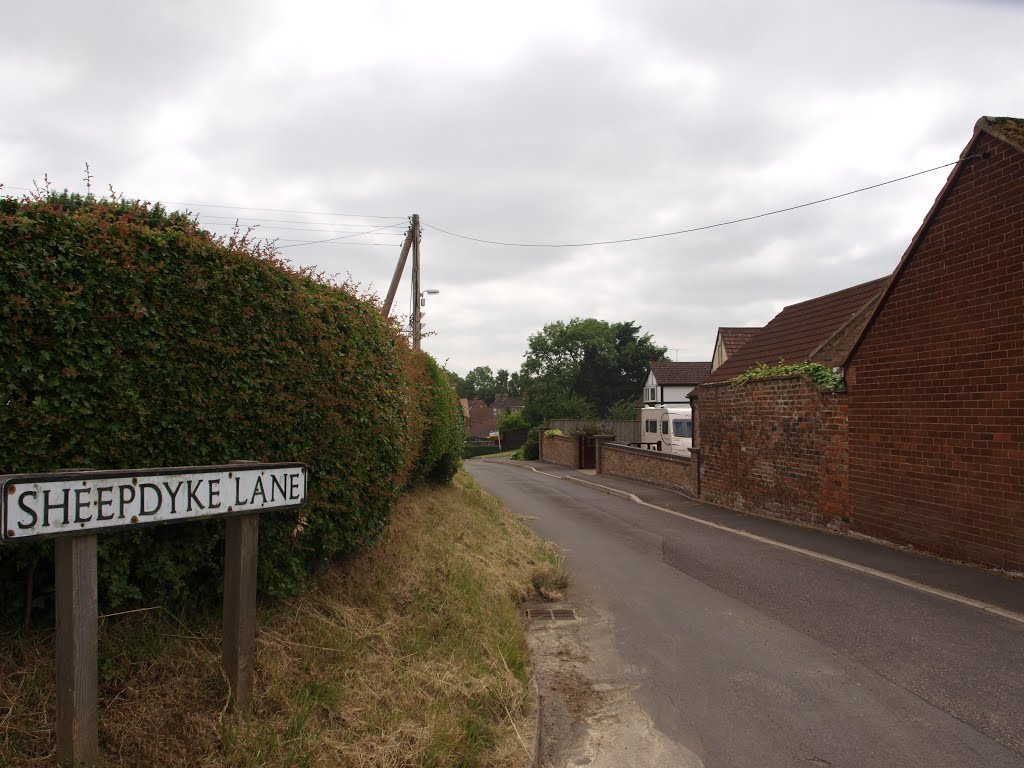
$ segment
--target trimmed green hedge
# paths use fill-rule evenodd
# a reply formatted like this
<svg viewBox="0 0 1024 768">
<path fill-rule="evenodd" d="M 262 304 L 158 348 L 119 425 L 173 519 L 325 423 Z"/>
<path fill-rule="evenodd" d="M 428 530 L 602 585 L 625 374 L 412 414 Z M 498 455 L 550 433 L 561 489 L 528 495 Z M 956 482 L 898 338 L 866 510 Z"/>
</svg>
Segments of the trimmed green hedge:
<svg viewBox="0 0 1024 768">
<path fill-rule="evenodd" d="M 74 467 L 119 468 L 219 464 L 235 459 L 306 462 L 310 468 L 309 502 L 302 511 L 263 514 L 260 529 L 260 587 L 269 595 L 300 590 L 309 571 L 375 538 L 387 524 L 392 505 L 405 485 L 426 480 L 449 481 L 460 464 L 463 422 L 457 396 L 440 369 L 426 354 L 415 353 L 374 303 L 308 273 L 291 270 L 267 248 L 211 236 L 187 216 L 137 202 L 108 202 L 66 194 L 31 200 L 0 199 L 0 379 L 5 406 L 0 411 L 0 473 L 35 472 Z M 175 609 L 211 605 L 221 590 L 223 521 L 208 521 L 100 536 L 100 600 L 105 610 L 160 603 Z M 50 612 L 52 596 L 52 542 L 0 546 L 0 576 L 9 589 L 1 610 L 7 620 L 20 617 L 29 573 L 40 618 Z"/>
<path fill-rule="evenodd" d="M 465 459 L 474 458 L 474 457 L 494 454 L 502 452 L 502 447 L 495 445 L 472 445 L 466 444 L 463 449 L 462 456 Z"/>
</svg>

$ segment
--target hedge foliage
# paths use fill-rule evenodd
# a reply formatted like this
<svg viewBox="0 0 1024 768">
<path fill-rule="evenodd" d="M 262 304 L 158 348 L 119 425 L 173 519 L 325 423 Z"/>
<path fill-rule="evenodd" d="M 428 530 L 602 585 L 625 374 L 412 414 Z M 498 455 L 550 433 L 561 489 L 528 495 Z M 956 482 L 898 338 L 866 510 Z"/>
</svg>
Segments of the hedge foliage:
<svg viewBox="0 0 1024 768">
<path fill-rule="evenodd" d="M 300 511 L 261 515 L 259 585 L 269 595 L 299 591 L 309 571 L 375 538 L 388 523 L 390 509 L 404 486 L 427 480 L 448 481 L 459 468 L 464 427 L 458 399 L 440 368 L 427 355 L 413 351 L 372 299 L 358 296 L 355 287 L 333 285 L 311 272 L 292 270 L 267 247 L 209 235 L 189 216 L 138 202 L 104 201 L 65 194 L 33 199 L 0 199 L 0 381 L 5 406 L 0 410 L 0 473 L 52 471 L 61 468 L 129 468 L 222 464 L 234 459 L 305 462 L 311 470 L 307 505 Z M 158 604 L 177 610 L 214 604 L 222 585 L 223 521 L 206 521 L 99 536 L 100 599 L 103 610 Z M 34 609 L 42 620 L 50 612 L 52 599 L 52 542 L 0 546 L 0 577 L 7 586 L 2 617 L 20 621 L 26 582 L 31 578 Z"/>
<path fill-rule="evenodd" d="M 472 458 L 500 453 L 503 451 L 502 447 L 497 445 L 476 445 L 466 444 L 463 449 L 462 456 L 465 460 Z"/>
</svg>

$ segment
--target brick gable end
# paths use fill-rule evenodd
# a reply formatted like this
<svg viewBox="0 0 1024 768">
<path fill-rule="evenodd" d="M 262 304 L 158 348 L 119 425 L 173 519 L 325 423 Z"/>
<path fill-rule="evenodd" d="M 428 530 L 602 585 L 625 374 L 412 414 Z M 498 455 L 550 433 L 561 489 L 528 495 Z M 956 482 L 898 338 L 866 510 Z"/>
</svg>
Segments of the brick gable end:
<svg viewBox="0 0 1024 768">
<path fill-rule="evenodd" d="M 851 528 L 951 556 L 1018 570 L 1024 569 L 1024 153 L 987 133 L 980 133 L 970 152 L 986 152 L 986 157 L 968 162 L 947 189 L 903 264 L 888 294 L 849 361 L 849 481 Z"/>
</svg>

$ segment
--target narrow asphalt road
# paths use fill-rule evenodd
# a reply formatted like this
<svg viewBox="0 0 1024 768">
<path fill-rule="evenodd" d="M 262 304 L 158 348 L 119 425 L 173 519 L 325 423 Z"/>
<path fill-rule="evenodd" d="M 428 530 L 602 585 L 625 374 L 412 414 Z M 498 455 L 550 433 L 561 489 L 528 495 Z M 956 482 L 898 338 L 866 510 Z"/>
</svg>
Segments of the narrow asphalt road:
<svg viewBox="0 0 1024 768">
<path fill-rule="evenodd" d="M 569 598 L 582 609 L 604 615 L 635 697 L 656 727 L 711 768 L 874 767 L 1024 768 L 1024 624 L 928 593 L 672 515 L 557 477 L 533 472 L 505 461 L 468 461 L 469 474 L 542 535 L 564 548 L 572 582 Z M 905 553 L 857 541 L 862 555 L 881 571 L 889 561 L 895 574 L 907 567 Z M 964 583 L 987 579 L 1013 599 L 1019 582 L 965 572 Z M 692 514 L 732 515 L 719 509 L 691 505 Z M 802 531 L 804 537 L 820 536 L 823 548 L 843 539 Z"/>
</svg>

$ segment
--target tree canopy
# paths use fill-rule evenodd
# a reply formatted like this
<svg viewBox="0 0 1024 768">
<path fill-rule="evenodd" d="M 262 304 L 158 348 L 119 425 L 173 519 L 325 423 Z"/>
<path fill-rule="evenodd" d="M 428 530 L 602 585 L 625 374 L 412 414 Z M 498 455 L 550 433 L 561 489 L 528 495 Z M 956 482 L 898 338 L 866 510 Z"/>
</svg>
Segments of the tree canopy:
<svg viewBox="0 0 1024 768">
<path fill-rule="evenodd" d="M 560 321 L 546 325 L 541 331 L 528 337 L 528 349 L 521 371 L 528 397 L 526 407 L 528 418 L 535 423 L 547 418 L 590 418 L 608 414 L 616 404 L 637 399 L 650 362 L 665 359 L 666 348 L 655 345 L 649 334 L 641 334 L 641 327 L 633 322 L 610 323 L 592 318 L 574 318 L 567 323 Z"/>
<path fill-rule="evenodd" d="M 519 373 L 500 369 L 495 374 L 490 366 L 478 366 L 470 371 L 464 378 L 451 371 L 446 372 L 450 380 L 461 398 L 471 399 L 479 399 L 489 404 L 493 403 L 498 395 L 507 394 L 511 396 L 521 396 L 522 392 Z"/>
</svg>

